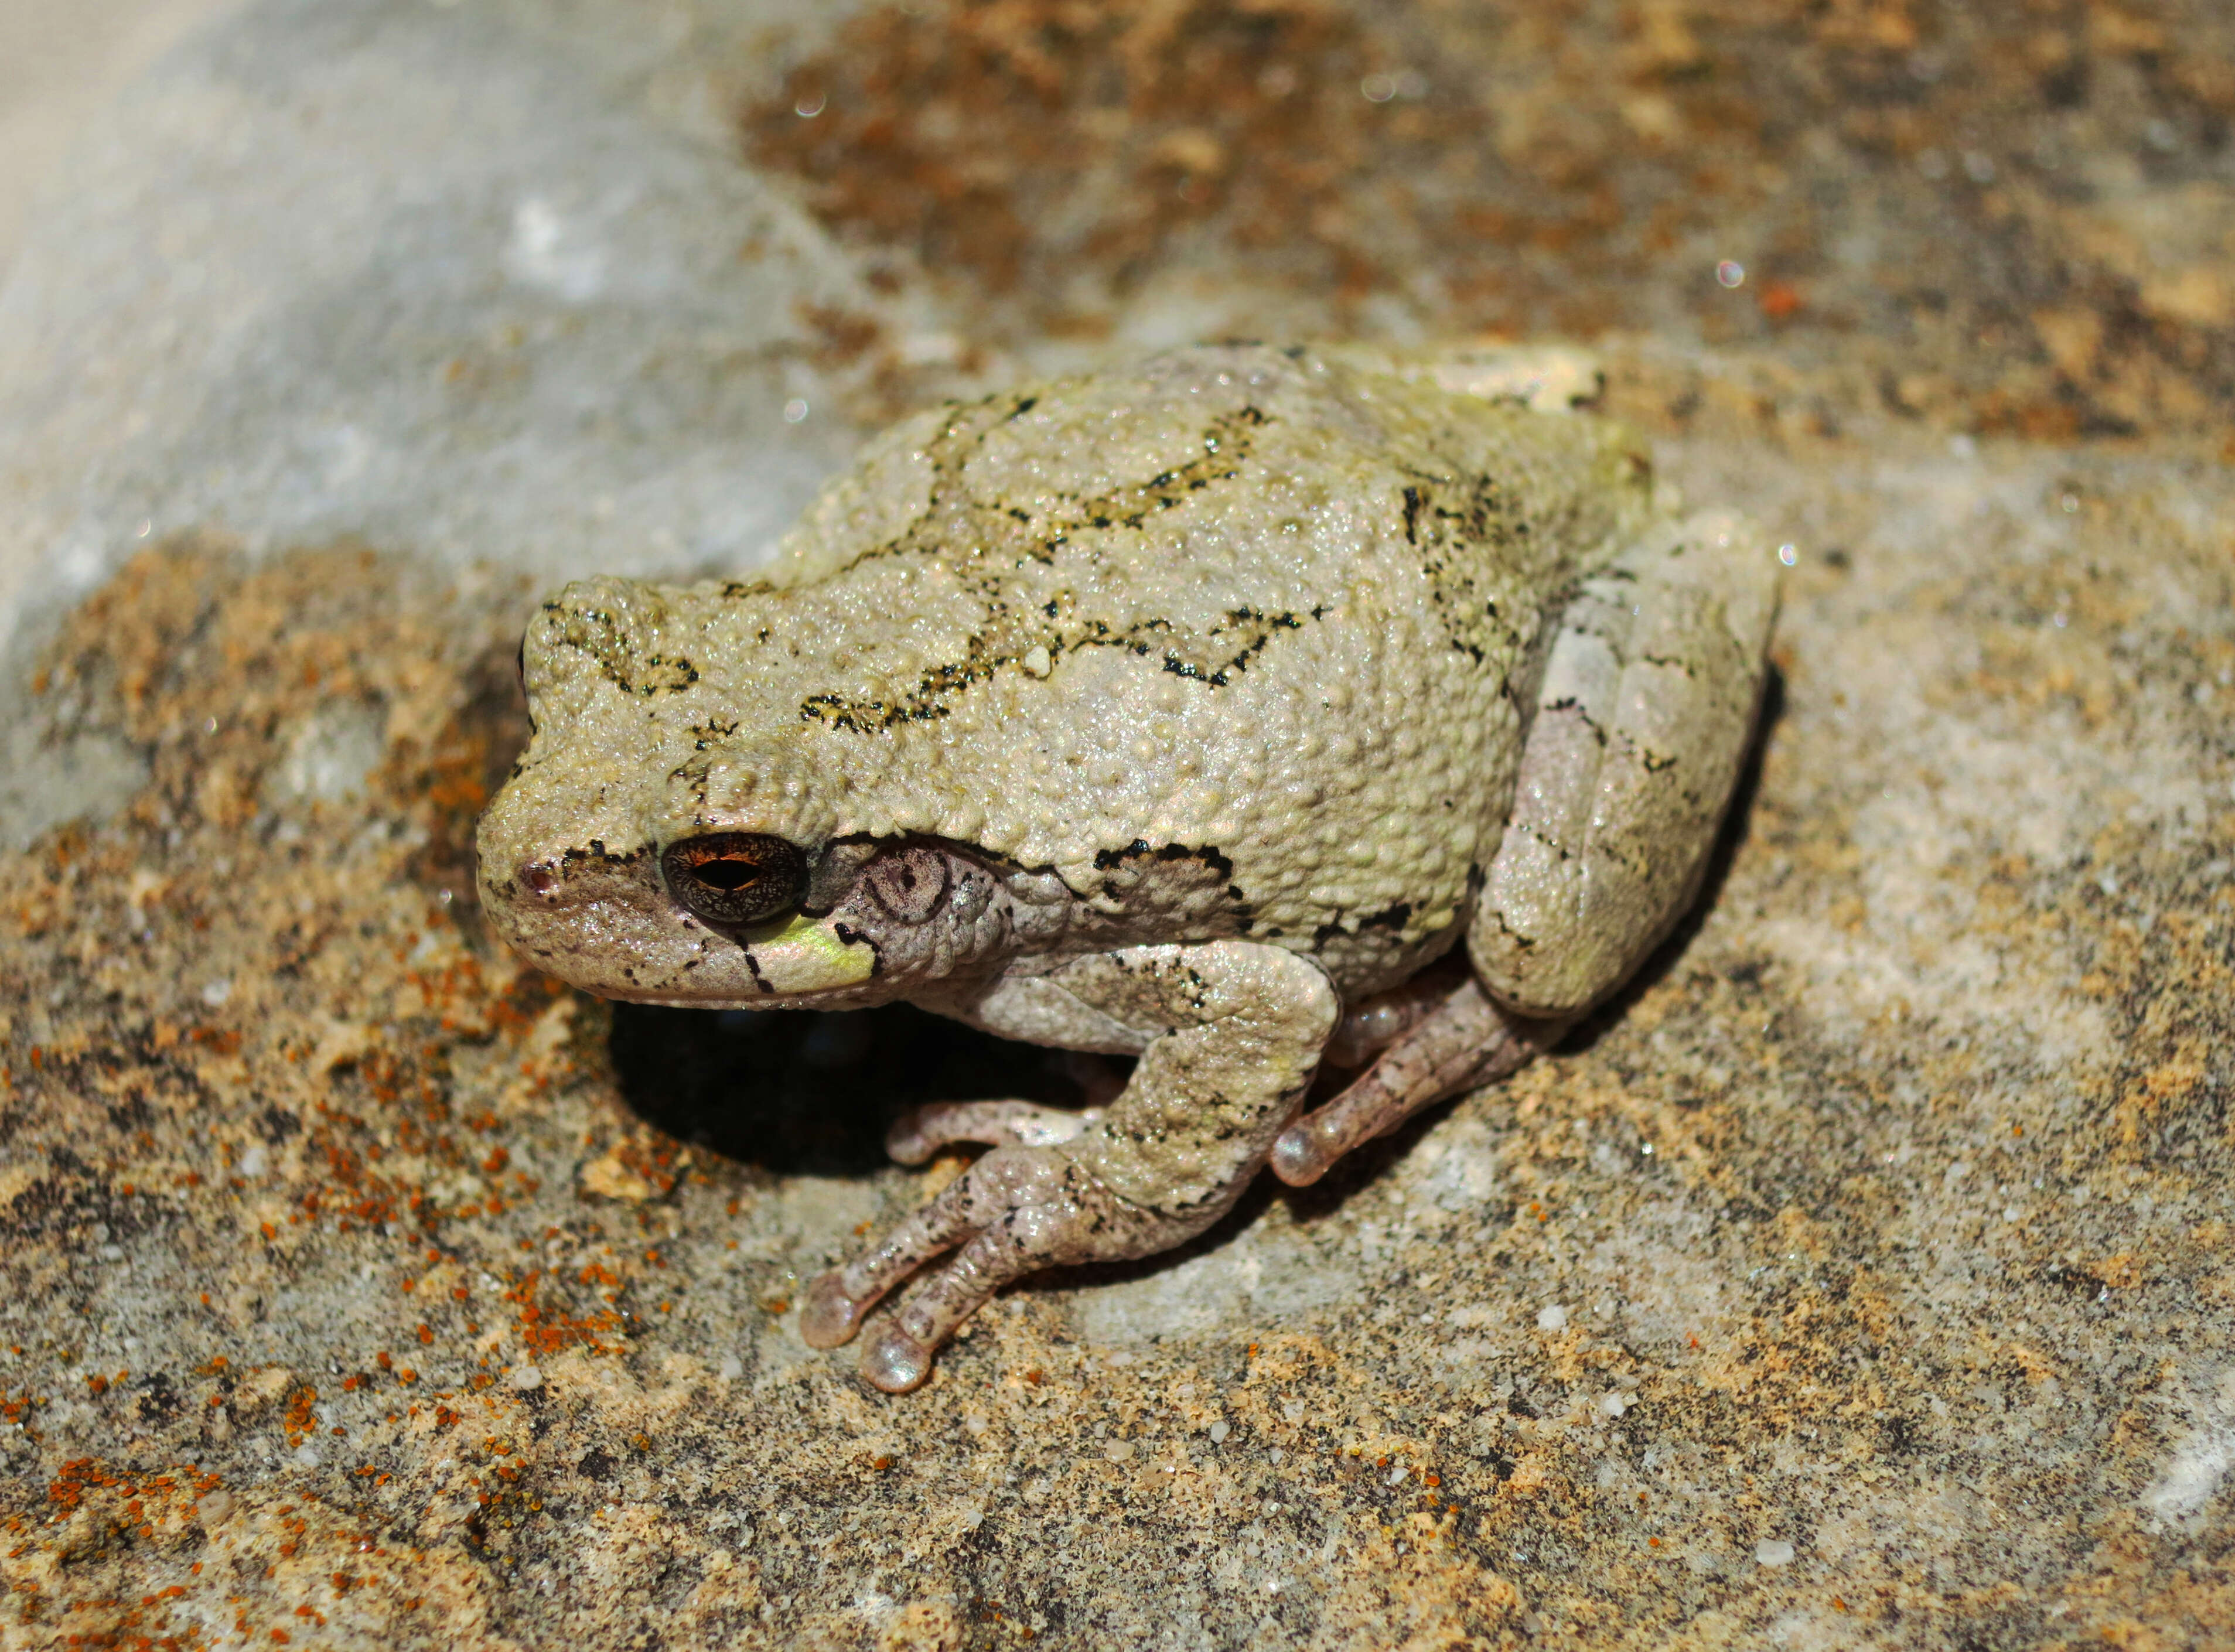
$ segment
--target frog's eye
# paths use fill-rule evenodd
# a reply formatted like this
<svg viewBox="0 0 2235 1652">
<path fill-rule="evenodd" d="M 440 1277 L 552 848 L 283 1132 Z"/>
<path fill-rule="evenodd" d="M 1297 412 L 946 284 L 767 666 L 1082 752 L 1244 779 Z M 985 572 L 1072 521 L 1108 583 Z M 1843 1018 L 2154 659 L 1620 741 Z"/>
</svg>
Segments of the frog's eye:
<svg viewBox="0 0 2235 1652">
<path fill-rule="evenodd" d="M 757 923 L 799 906 L 809 882 L 806 858 L 799 849 L 777 836 L 743 832 L 718 832 L 673 842 L 662 854 L 662 867 L 670 893 L 686 910 L 712 924 L 735 925 Z"/>
</svg>

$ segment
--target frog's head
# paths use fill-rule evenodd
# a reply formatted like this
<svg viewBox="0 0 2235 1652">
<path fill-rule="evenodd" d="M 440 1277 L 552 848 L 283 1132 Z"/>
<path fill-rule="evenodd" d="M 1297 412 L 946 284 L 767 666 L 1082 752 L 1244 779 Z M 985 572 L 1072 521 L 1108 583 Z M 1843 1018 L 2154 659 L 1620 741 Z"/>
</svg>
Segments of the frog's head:
<svg viewBox="0 0 2235 1652">
<path fill-rule="evenodd" d="M 513 775 L 481 819 L 477 840 L 482 903 L 495 929 L 519 954 L 571 983 L 603 996 L 659 1003 L 751 1007 L 790 1004 L 834 1008 L 894 999 L 954 951 L 910 943 L 945 907 L 945 858 L 898 836 L 883 842 L 839 820 L 832 806 L 850 787 L 798 721 L 796 696 L 748 672 L 742 680 L 711 667 L 725 652 L 712 617 L 734 621 L 734 606 L 716 593 L 606 579 L 570 586 L 532 622 L 521 646 L 521 671 L 535 732 Z"/>
</svg>

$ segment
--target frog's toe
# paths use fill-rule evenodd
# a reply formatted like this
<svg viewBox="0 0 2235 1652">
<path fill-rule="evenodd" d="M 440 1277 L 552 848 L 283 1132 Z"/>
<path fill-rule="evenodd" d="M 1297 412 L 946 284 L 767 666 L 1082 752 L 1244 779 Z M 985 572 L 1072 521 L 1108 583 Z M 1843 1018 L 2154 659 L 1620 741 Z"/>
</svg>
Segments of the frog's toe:
<svg viewBox="0 0 2235 1652">
<path fill-rule="evenodd" d="M 1166 1219 L 1124 1204 L 1058 1146 L 1003 1145 L 988 1154 L 865 1253 L 816 1282 L 803 1313 L 801 1334 L 812 1347 L 835 1347 L 849 1339 L 871 1308 L 931 1259 L 950 1250 L 955 1254 L 928 1275 L 864 1346 L 860 1367 L 865 1380 L 886 1393 L 907 1393 L 927 1380 L 937 1351 L 967 1319 L 1008 1282 L 1050 1265 L 1142 1255 L 1187 1236 Z"/>
<path fill-rule="evenodd" d="M 944 1266 L 922 1282 L 864 1347 L 859 1365 L 862 1377 L 875 1387 L 894 1393 L 908 1392 L 927 1380 L 935 1351 L 1003 1285 L 1054 1261 L 1074 1259 L 1088 1225 L 1078 1210 L 1013 1206 L 1005 1218 L 988 1223 Z"/>
<path fill-rule="evenodd" d="M 900 1394 L 913 1391 L 929 1379 L 933 1363 L 933 1350 L 895 1325 L 887 1325 L 864 1347 L 860 1365 L 862 1375 L 871 1386 L 887 1393 Z"/>
<path fill-rule="evenodd" d="M 848 1292 L 841 1270 L 832 1270 L 819 1277 L 809 1288 L 802 1310 L 799 1330 L 803 1340 L 810 1348 L 827 1349 L 839 1347 L 852 1338 L 875 1299 L 859 1300 Z"/>
<path fill-rule="evenodd" d="M 1359 1132 L 1344 1128 L 1345 1121 L 1334 1115 L 1332 1108 L 1324 1108 L 1291 1124 L 1275 1141 L 1268 1162 L 1278 1178 L 1290 1186 L 1303 1187 L 1317 1183 L 1349 1147 L 1356 1144 L 1350 1138 Z"/>
</svg>

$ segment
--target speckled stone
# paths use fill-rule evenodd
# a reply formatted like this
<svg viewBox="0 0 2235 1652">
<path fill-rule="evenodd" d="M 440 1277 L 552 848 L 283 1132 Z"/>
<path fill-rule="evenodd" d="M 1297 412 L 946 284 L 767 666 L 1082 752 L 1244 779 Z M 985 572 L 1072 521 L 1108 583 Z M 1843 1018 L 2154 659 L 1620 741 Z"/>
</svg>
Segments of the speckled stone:
<svg viewBox="0 0 2235 1652">
<path fill-rule="evenodd" d="M 400 513 L 370 548 L 233 543 L 220 521 L 161 533 L 11 661 L 24 750 L 78 754 L 91 802 L 23 821 L 0 862 L 0 1645 L 25 1646 L 1163 1648 L 2206 1649 L 2235 1642 L 2235 491 L 2216 430 L 2141 403 L 2122 432 L 1982 423 L 1973 403 L 1887 395 L 1885 351 L 1967 384 L 1964 345 L 1871 324 L 1852 353 L 1751 337 L 1711 351 L 1673 325 L 1610 350 L 1609 406 L 1655 438 L 1665 469 L 1696 500 L 1741 498 L 1793 549 L 1760 757 L 1697 918 L 1563 1052 L 1365 1151 L 1306 1193 L 1265 1187 L 1183 1255 L 1014 1289 L 980 1314 L 920 1394 L 884 1400 L 796 1334 L 798 1286 L 956 1173 L 880 1166 L 881 1125 L 909 1100 L 963 1092 L 1075 1097 L 1108 1075 L 895 1012 L 812 1019 L 606 1008 L 523 969 L 488 940 L 471 904 L 470 824 L 522 735 L 511 656 L 539 585 L 529 552 L 474 538 L 421 544 Z M 1835 6 L 1835 26 L 1907 75 L 1921 10 Z M 2095 6 L 2062 33 L 2129 66 L 2159 11 Z"/>
</svg>

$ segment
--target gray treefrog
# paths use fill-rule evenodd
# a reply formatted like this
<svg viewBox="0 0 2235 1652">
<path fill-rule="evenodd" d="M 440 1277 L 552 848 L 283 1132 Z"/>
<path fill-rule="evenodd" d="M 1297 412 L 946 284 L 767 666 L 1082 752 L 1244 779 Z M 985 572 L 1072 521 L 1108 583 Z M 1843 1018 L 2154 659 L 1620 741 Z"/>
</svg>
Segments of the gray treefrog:
<svg viewBox="0 0 2235 1652">
<path fill-rule="evenodd" d="M 596 994 L 670 1006 L 842 1008 L 902 999 L 1011 1039 L 1138 1058 L 1113 1102 L 1076 1113 L 998 1098 L 931 1106 L 901 1121 L 888 1145 L 911 1164 L 955 1142 L 991 1148 L 944 1190 L 807 1293 L 801 1330 L 816 1347 L 844 1343 L 883 1296 L 949 1251 L 864 1346 L 862 1374 L 895 1393 L 923 1383 L 940 1345 L 1003 1284 L 1047 1265 L 1148 1255 L 1187 1241 L 1226 1212 L 1262 1165 L 1295 1184 L 1439 1098 L 1510 1072 L 1622 983 L 1692 901 L 1749 740 L 1776 601 L 1776 559 L 1737 516 L 1675 508 L 1636 438 L 1576 410 L 1574 358 L 1541 352 L 1403 363 L 1355 351 L 1220 344 L 924 411 L 887 432 L 823 493 L 759 577 L 678 587 L 602 577 L 570 585 L 541 609 L 521 651 L 534 737 L 479 826 L 482 899 L 500 934 L 527 960 Z M 1297 1116 L 1323 1054 L 1366 1070 L 1329 1104 Z M 1422 973 L 1463 947 L 1465 969 Z"/>
</svg>

